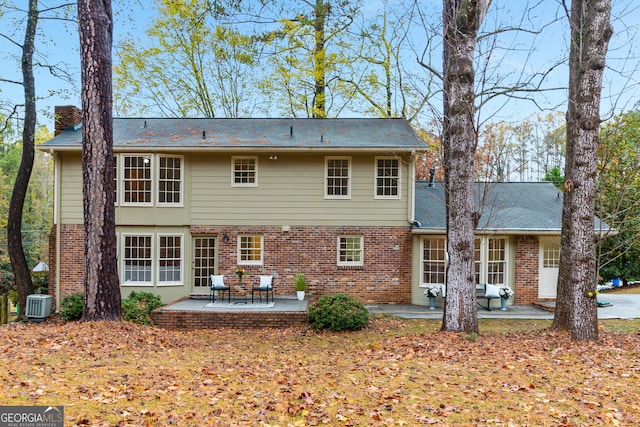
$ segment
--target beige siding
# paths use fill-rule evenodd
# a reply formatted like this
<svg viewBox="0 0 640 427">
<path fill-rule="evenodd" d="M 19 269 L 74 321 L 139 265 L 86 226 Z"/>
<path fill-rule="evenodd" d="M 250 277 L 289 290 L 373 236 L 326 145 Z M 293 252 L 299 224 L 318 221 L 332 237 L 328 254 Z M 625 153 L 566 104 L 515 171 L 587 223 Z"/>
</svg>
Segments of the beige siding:
<svg viewBox="0 0 640 427">
<path fill-rule="evenodd" d="M 321 154 L 296 155 L 279 153 L 277 160 L 270 160 L 267 154 L 258 156 L 258 187 L 232 187 L 231 182 L 231 155 L 213 155 L 193 156 L 191 163 L 191 223 L 196 225 L 217 224 L 241 225 L 245 224 L 278 225 L 407 225 L 408 193 L 408 164 L 403 164 L 400 199 L 382 200 L 374 198 L 374 156 L 352 156 L 351 184 L 351 200 L 328 200 L 324 198 L 325 156 Z"/>
<path fill-rule="evenodd" d="M 60 222 L 63 224 L 84 224 L 83 211 L 82 176 L 81 153 L 63 153 L 59 156 L 61 161 L 60 174 L 60 194 L 61 198 L 60 203 Z"/>
<path fill-rule="evenodd" d="M 232 187 L 231 155 L 190 155 L 184 157 L 184 201 L 182 207 L 140 207 L 120 206 L 116 207 L 116 223 L 120 225 L 214 225 L 218 224 L 235 225 L 322 225 L 326 226 L 355 225 L 403 226 L 408 224 L 409 186 L 409 166 L 405 161 L 401 173 L 401 199 L 375 199 L 375 155 L 351 155 L 351 198 L 333 200 L 324 198 L 325 166 L 325 156 L 321 154 L 279 154 L 277 160 L 269 160 L 269 154 L 258 155 L 258 187 Z M 83 223 L 81 153 L 62 154 L 61 183 L 62 188 L 61 223 Z"/>
</svg>

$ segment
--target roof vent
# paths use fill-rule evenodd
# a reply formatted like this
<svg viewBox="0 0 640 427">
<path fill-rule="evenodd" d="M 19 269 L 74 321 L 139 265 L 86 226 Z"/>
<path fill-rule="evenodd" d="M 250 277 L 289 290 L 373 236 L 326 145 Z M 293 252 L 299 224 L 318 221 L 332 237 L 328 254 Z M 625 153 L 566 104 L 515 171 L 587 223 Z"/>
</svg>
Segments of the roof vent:
<svg viewBox="0 0 640 427">
<path fill-rule="evenodd" d="M 434 187 L 435 185 L 435 175 L 436 171 L 435 167 L 432 167 L 429 172 L 430 176 L 429 178 L 429 182 L 428 186 L 430 187 Z"/>
<path fill-rule="evenodd" d="M 69 130 L 76 131 L 82 128 L 82 123 L 77 123 L 77 124 L 65 126 L 64 130 Z"/>
<path fill-rule="evenodd" d="M 206 139 L 206 131 L 202 131 L 202 139 Z"/>
</svg>

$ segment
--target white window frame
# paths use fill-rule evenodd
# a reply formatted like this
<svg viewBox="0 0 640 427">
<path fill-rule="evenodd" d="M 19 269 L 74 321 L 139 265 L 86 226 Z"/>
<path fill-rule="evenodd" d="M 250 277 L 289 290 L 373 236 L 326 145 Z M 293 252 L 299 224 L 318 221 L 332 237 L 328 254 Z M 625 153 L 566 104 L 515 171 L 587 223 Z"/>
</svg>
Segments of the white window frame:
<svg viewBox="0 0 640 427">
<path fill-rule="evenodd" d="M 119 202 L 119 183 L 120 181 L 118 173 L 120 169 L 118 164 L 119 162 L 119 158 L 120 156 L 114 153 L 113 158 L 113 164 L 114 186 L 114 206 L 118 206 Z"/>
<path fill-rule="evenodd" d="M 401 199 L 401 187 L 402 165 L 399 159 L 393 156 L 376 156 L 374 162 L 374 199 Z M 379 175 L 380 169 L 379 161 L 387 162 L 385 161 L 395 161 L 396 163 L 395 167 L 397 174 L 395 177 L 391 176 Z M 389 188 L 395 188 L 396 193 L 395 195 L 379 194 L 379 190 L 383 190 Z M 380 180 L 392 180 L 395 178 L 396 182 L 395 185 L 391 186 L 384 185 L 380 186 L 379 183 Z M 383 166 L 384 171 L 392 170 Z"/>
<path fill-rule="evenodd" d="M 156 256 L 157 262 L 157 268 L 158 286 L 168 286 L 183 285 L 184 275 L 184 251 L 185 247 L 184 242 L 184 234 L 180 233 L 157 233 L 157 252 Z M 162 257 L 162 252 L 163 248 L 161 244 L 162 238 L 180 238 L 180 244 L 179 248 L 180 254 L 179 258 L 171 257 Z M 179 261 L 179 277 L 177 281 L 173 280 L 162 280 L 162 275 L 161 273 L 162 265 L 161 265 L 164 260 L 171 261 Z"/>
<path fill-rule="evenodd" d="M 349 156 L 325 156 L 325 166 L 324 195 L 325 199 L 351 199 L 352 170 L 352 158 Z M 335 178 L 332 176 L 330 176 L 329 169 L 329 164 L 331 160 L 336 160 L 347 161 L 347 177 L 341 177 L 347 179 L 346 190 L 347 194 L 342 195 L 329 194 L 329 180 Z"/>
<path fill-rule="evenodd" d="M 364 237 L 361 235 L 337 235 L 336 252 L 336 260 L 338 266 L 362 266 L 364 263 Z M 348 240 L 358 242 L 359 248 L 354 249 L 352 248 L 343 248 L 343 242 L 348 245 Z M 350 259 L 349 252 L 359 254 L 359 260 L 354 260 Z M 346 259 L 343 259 L 343 254 Z"/>
<path fill-rule="evenodd" d="M 258 156 L 232 156 L 231 161 L 231 187 L 258 187 Z M 236 170 L 236 162 L 241 161 L 245 161 L 248 160 L 253 160 L 253 171 L 249 171 L 245 173 L 253 173 L 253 182 L 236 182 L 236 173 L 242 174 L 244 172 Z"/>
<path fill-rule="evenodd" d="M 121 185 L 120 198 L 120 206 L 153 206 L 154 198 L 154 178 L 153 155 L 149 154 L 121 154 L 122 159 L 120 163 L 120 179 Z M 150 187 L 148 191 L 150 195 L 150 200 L 147 202 L 127 202 L 125 197 L 127 193 L 125 180 L 126 170 L 126 158 L 135 158 L 137 157 L 142 158 L 143 160 L 144 163 L 148 164 L 150 175 L 149 179 L 139 179 L 139 181 L 148 182 L 150 183 Z M 142 191 L 146 193 L 147 189 Z M 144 158 L 148 161 L 144 162 Z"/>
<path fill-rule="evenodd" d="M 154 237 L 153 233 L 122 233 L 121 238 L 121 263 L 122 279 L 121 286 L 148 286 L 150 287 L 154 285 Z M 126 281 L 127 273 L 127 260 L 132 258 L 126 258 L 127 246 L 127 237 L 143 238 L 149 238 L 149 242 L 150 246 L 149 250 L 150 258 L 149 257 L 150 265 L 150 277 L 149 281 Z M 138 260 L 143 260 L 146 258 L 134 258 Z"/>
<path fill-rule="evenodd" d="M 444 285 L 446 281 L 447 251 L 446 236 L 434 235 L 432 236 L 425 236 L 421 239 L 420 252 L 420 287 L 424 288 L 435 285 Z M 425 281 L 426 268 L 425 267 L 426 263 L 437 265 L 442 265 L 443 269 L 443 276 L 441 282 L 434 282 Z M 443 250 L 443 258 L 434 260 L 424 258 L 425 248 L 425 243 L 427 240 L 441 242 L 442 244 L 442 248 L 437 247 L 434 250 L 438 251 Z M 436 272 L 434 273 L 430 273 L 430 278 L 440 273 Z"/>
<path fill-rule="evenodd" d="M 264 255 L 264 236 L 259 234 L 239 234 L 237 240 L 237 265 L 263 265 Z M 243 245 L 246 238 L 255 239 L 255 238 L 259 239 L 260 248 L 248 247 L 244 248 Z M 245 259 L 245 251 L 251 251 L 256 249 L 260 250 L 259 251 L 259 259 Z"/>
<path fill-rule="evenodd" d="M 477 245 L 475 252 L 476 254 L 475 259 L 477 284 L 493 284 L 499 286 L 507 286 L 509 279 L 509 248 L 510 244 L 509 239 L 505 236 L 476 236 L 476 242 L 479 242 L 479 251 Z M 495 242 L 500 240 L 504 241 L 504 247 L 503 252 L 504 258 L 500 260 L 491 260 L 489 255 L 490 247 L 490 242 Z M 489 264 L 503 264 L 503 271 L 497 274 L 503 274 L 503 281 L 490 280 Z M 480 256 L 479 260 L 477 259 L 478 251 Z"/>
<path fill-rule="evenodd" d="M 156 184 L 157 191 L 156 198 L 157 202 L 157 206 L 167 206 L 182 207 L 184 198 L 184 156 L 180 155 L 166 155 L 162 154 L 157 156 L 157 186 Z M 174 179 L 166 179 L 161 178 L 162 174 L 162 168 L 160 166 L 162 159 L 178 159 L 180 163 L 179 172 L 180 176 L 178 180 Z M 178 183 L 179 188 L 178 192 L 179 196 L 179 202 L 161 202 L 160 194 L 162 190 L 161 182 L 171 183 Z M 164 193 L 175 193 L 175 190 L 167 191 L 165 186 Z"/>
</svg>

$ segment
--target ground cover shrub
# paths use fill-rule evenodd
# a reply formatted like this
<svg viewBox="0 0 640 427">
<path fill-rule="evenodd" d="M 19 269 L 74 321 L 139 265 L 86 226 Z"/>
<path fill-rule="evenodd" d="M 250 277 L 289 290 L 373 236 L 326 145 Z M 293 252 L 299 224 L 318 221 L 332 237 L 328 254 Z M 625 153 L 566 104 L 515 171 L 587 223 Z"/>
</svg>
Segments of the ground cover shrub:
<svg viewBox="0 0 640 427">
<path fill-rule="evenodd" d="M 161 301 L 160 297 L 150 292 L 137 292 L 133 291 L 128 297 L 122 300 L 122 314 L 124 320 L 144 325 L 151 325 L 152 323 L 149 313 L 157 308 L 161 307 L 163 304 Z"/>
<path fill-rule="evenodd" d="M 369 312 L 359 300 L 347 294 L 338 293 L 324 296 L 309 308 L 309 319 L 311 326 L 317 329 L 328 329 L 333 331 L 354 330 L 360 330 L 367 326 L 369 319 Z"/>
<path fill-rule="evenodd" d="M 61 303 L 61 308 L 59 314 L 62 319 L 66 321 L 70 321 L 79 320 L 83 314 L 84 304 L 84 295 L 79 292 L 63 297 Z"/>
</svg>

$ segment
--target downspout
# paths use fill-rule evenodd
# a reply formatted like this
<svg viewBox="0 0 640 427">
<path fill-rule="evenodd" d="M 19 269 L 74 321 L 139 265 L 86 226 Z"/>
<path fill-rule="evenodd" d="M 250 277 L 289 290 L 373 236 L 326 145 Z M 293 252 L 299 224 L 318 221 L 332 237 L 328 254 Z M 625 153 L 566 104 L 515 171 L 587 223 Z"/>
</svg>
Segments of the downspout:
<svg viewBox="0 0 640 427">
<path fill-rule="evenodd" d="M 61 162 L 59 157 L 52 149 L 52 153 L 54 158 L 54 223 L 56 226 L 55 260 L 55 277 L 56 287 L 55 289 L 56 313 L 59 313 L 61 300 L 61 288 L 60 284 L 61 258 L 60 251 L 61 253 L 61 226 L 60 222 L 61 214 L 60 188 L 61 184 L 60 182 L 61 178 Z"/>
<path fill-rule="evenodd" d="M 407 219 L 410 225 L 414 223 L 415 217 L 415 171 L 416 167 L 415 166 L 416 162 L 415 160 L 416 154 L 413 150 L 410 155 L 409 168 L 408 175 L 409 175 L 407 180 L 408 184 L 408 196 Z"/>
</svg>

